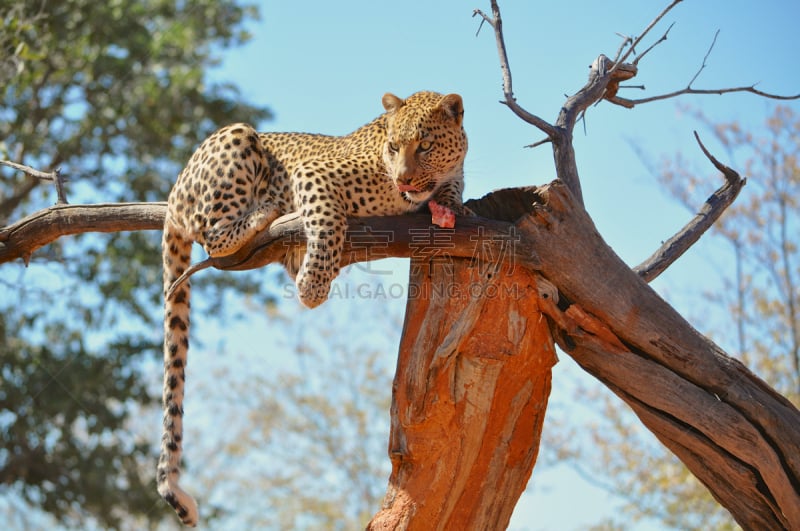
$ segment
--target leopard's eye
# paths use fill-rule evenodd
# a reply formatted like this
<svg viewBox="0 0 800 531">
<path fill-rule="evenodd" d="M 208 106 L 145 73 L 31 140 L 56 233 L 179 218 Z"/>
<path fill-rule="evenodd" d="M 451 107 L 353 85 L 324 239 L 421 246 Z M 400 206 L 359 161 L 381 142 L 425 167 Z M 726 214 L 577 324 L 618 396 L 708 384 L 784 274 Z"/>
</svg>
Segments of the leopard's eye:
<svg viewBox="0 0 800 531">
<path fill-rule="evenodd" d="M 399 147 L 395 143 L 391 142 L 388 142 L 388 148 L 391 153 L 396 153 L 399 151 Z"/>
<path fill-rule="evenodd" d="M 430 141 L 424 140 L 420 142 L 418 147 L 418 151 L 423 152 L 429 151 L 432 147 L 432 142 Z"/>
</svg>

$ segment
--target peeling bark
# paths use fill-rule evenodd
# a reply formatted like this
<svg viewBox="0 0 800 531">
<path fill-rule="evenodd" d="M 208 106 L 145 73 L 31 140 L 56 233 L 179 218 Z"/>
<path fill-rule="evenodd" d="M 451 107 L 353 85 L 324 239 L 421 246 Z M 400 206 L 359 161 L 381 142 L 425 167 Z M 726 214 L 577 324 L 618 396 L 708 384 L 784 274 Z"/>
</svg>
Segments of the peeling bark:
<svg viewBox="0 0 800 531">
<path fill-rule="evenodd" d="M 557 360 L 548 324 L 539 309 L 536 277 L 530 271 L 507 264 L 481 263 L 463 259 L 435 260 L 412 259 L 407 310 L 393 388 L 392 419 L 389 449 L 393 469 L 384 503 L 367 529 L 431 530 L 436 529 L 505 529 L 517 501 L 526 486 L 537 455 L 551 382 L 551 368 Z"/>
</svg>

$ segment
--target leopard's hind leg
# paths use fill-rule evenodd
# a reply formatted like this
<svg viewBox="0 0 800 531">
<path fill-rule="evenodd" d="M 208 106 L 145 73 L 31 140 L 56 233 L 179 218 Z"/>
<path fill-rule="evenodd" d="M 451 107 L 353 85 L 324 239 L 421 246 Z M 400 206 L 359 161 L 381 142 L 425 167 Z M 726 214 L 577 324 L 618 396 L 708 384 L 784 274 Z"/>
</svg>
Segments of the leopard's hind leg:
<svg viewBox="0 0 800 531">
<path fill-rule="evenodd" d="M 233 220 L 221 221 L 203 234 L 204 239 L 203 246 L 210 257 L 226 256 L 235 253 L 246 243 L 252 239 L 260 232 L 266 229 L 280 214 L 280 210 L 275 204 L 262 204 L 256 206 L 253 210 L 246 212 L 243 216 Z"/>
<path fill-rule="evenodd" d="M 195 224 L 197 240 L 211 257 L 225 256 L 234 253 L 281 215 L 281 206 L 270 189 L 271 171 L 267 155 L 258 134 L 253 127 L 246 124 L 233 124 L 222 128 L 208 139 L 208 147 L 201 146 L 196 153 L 198 159 L 190 162 L 189 169 L 202 174 L 192 178 L 198 203 Z"/>
</svg>

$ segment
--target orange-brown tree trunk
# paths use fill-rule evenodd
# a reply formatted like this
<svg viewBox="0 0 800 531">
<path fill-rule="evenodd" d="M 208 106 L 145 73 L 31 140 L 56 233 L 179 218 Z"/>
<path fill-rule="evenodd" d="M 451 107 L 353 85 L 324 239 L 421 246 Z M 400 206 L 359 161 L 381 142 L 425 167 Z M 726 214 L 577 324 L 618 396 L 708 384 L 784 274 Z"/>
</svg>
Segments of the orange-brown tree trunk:
<svg viewBox="0 0 800 531">
<path fill-rule="evenodd" d="M 367 529 L 505 529 L 529 478 L 536 459 L 551 382 L 551 369 L 557 360 L 547 320 L 540 312 L 536 277 L 524 268 L 507 264 L 499 265 L 465 259 L 435 257 L 412 259 L 406 316 L 393 388 L 392 421 L 389 449 L 393 469 L 384 503 Z"/>
</svg>

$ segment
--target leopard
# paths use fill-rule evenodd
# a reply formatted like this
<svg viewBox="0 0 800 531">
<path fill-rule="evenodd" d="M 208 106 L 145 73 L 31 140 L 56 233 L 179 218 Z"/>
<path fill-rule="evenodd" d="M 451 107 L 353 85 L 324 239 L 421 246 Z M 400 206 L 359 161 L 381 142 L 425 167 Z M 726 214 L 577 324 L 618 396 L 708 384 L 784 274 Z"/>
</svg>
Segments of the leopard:
<svg viewBox="0 0 800 531">
<path fill-rule="evenodd" d="M 197 503 L 179 484 L 183 445 L 184 391 L 189 342 L 191 284 L 187 280 L 170 293 L 171 286 L 190 266 L 193 243 L 199 244 L 211 258 L 232 255 L 279 217 L 293 213 L 300 214 L 307 244 L 301 260 L 289 257 L 283 263 L 295 283 L 300 303 L 312 309 L 327 300 L 333 279 L 339 274 L 348 217 L 385 216 L 430 210 L 432 224 L 453 228 L 456 215 L 467 216 L 474 214 L 463 204 L 464 164 L 468 143 L 463 124 L 464 107 L 461 95 L 422 91 L 403 99 L 389 92 L 382 97 L 383 114 L 348 135 L 334 136 L 310 133 L 257 132 L 251 125 L 242 122 L 224 126 L 202 141 L 180 173 L 169 194 L 162 236 L 164 304 L 164 345 L 163 430 L 157 473 L 157 489 L 162 498 L 173 508 L 184 525 L 196 527 L 199 516 Z"/>
</svg>

